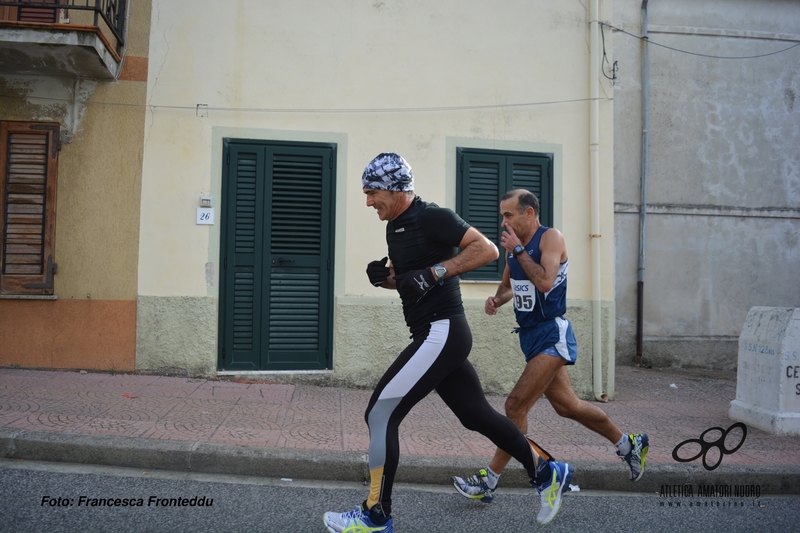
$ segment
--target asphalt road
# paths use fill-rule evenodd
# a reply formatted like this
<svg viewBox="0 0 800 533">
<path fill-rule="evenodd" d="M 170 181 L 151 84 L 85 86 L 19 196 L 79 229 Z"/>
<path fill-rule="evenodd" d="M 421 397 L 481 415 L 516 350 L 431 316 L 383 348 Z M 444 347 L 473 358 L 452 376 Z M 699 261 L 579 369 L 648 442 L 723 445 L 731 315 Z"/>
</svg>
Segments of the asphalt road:
<svg viewBox="0 0 800 533">
<path fill-rule="evenodd" d="M 274 533 L 325 532 L 321 515 L 328 510 L 344 511 L 355 507 L 366 497 L 367 488 L 358 484 L 307 480 L 292 480 L 155 471 L 149 472 L 135 469 L 7 460 L 0 460 L 0 532 L 46 532 L 265 532 Z M 466 500 L 447 487 L 406 485 L 395 486 L 394 505 L 395 530 L 399 533 L 461 532 L 468 533 L 537 531 L 560 532 L 594 532 L 625 531 L 662 532 L 723 531 L 727 533 L 751 531 L 797 531 L 800 514 L 800 497 L 692 497 L 634 493 L 582 492 L 566 494 L 561 512 L 551 524 L 542 527 L 534 521 L 539 502 L 529 490 L 503 489 L 491 505 Z M 102 499 L 120 499 L 118 506 L 95 505 Z"/>
</svg>

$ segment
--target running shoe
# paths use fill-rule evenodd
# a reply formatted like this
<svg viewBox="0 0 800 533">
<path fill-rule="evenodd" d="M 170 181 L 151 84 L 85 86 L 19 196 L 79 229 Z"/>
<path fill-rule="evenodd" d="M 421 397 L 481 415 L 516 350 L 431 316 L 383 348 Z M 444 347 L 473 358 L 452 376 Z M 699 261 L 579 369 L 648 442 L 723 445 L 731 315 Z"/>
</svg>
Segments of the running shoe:
<svg viewBox="0 0 800 533">
<path fill-rule="evenodd" d="M 326 512 L 323 517 L 326 528 L 329 533 L 393 533 L 393 521 L 390 516 L 385 524 L 378 525 L 374 524 L 370 518 L 370 512 L 364 510 L 361 506 L 353 510 L 344 513 Z"/>
<path fill-rule="evenodd" d="M 536 520 L 541 524 L 546 524 L 554 519 L 560 508 L 561 504 L 562 494 L 568 490 L 574 471 L 574 467 L 568 463 L 554 462 L 550 462 L 551 472 L 551 478 L 546 483 L 539 485 L 532 483 L 533 487 L 540 496 L 541 503 L 541 507 Z"/>
<path fill-rule="evenodd" d="M 631 445 L 631 451 L 623 457 L 618 450 L 617 455 L 627 462 L 631 470 L 630 480 L 635 482 L 641 478 L 645 469 L 646 457 L 649 447 L 649 439 L 647 434 L 628 434 L 628 438 Z"/>
<path fill-rule="evenodd" d="M 494 490 L 488 487 L 488 473 L 486 469 L 482 469 L 475 475 L 465 478 L 453 476 L 451 479 L 453 485 L 459 493 L 468 498 L 478 500 L 484 503 L 491 503 L 494 498 Z"/>
</svg>

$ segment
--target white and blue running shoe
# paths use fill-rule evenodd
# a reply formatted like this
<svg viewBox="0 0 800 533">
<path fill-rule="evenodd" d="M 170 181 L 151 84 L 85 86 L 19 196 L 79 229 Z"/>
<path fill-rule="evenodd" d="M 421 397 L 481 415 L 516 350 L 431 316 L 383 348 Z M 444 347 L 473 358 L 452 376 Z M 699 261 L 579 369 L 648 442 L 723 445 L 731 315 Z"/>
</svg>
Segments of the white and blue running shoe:
<svg viewBox="0 0 800 533">
<path fill-rule="evenodd" d="M 370 518 L 370 512 L 363 510 L 362 505 L 357 508 L 344 513 L 326 512 L 323 517 L 326 528 L 329 533 L 393 533 L 393 521 L 390 516 L 385 524 L 378 525 L 374 524 Z"/>
<path fill-rule="evenodd" d="M 546 524 L 553 520 L 560 509 L 562 496 L 564 492 L 570 489 L 570 483 L 572 479 L 574 468 L 571 464 L 550 461 L 551 473 L 551 478 L 542 485 L 531 484 L 540 496 L 541 503 L 541 507 L 536 520 L 541 524 Z"/>
<path fill-rule="evenodd" d="M 454 476 L 450 478 L 453 485 L 460 494 L 468 498 L 477 500 L 486 503 L 491 503 L 494 498 L 494 490 L 488 486 L 488 473 L 486 469 L 481 469 L 477 474 L 464 478 Z"/>
<path fill-rule="evenodd" d="M 617 451 L 617 455 L 623 459 L 629 466 L 631 470 L 630 480 L 635 482 L 641 478 L 645 469 L 646 459 L 646 455 L 649 449 L 649 439 L 647 434 L 629 434 L 627 437 L 631 445 L 631 451 L 627 454 L 623 456 Z"/>
</svg>

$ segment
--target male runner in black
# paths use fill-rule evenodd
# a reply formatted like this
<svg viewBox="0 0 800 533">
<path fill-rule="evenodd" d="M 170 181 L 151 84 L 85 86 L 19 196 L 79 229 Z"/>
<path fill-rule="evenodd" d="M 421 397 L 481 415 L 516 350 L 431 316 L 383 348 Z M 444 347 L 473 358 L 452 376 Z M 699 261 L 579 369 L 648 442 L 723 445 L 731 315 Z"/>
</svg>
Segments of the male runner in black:
<svg viewBox="0 0 800 533">
<path fill-rule="evenodd" d="M 540 523 L 550 522 L 559 510 L 562 493 L 568 489 L 573 471 L 573 465 L 548 461 L 538 455 L 513 422 L 493 409 L 485 398 L 477 374 L 467 359 L 473 339 L 463 309 L 458 275 L 486 264 L 499 256 L 496 246 L 452 211 L 421 200 L 414 193 L 412 168 L 396 153 L 382 153 L 370 162 L 362 175 L 362 187 L 367 197 L 367 206 L 375 208 L 380 219 L 387 221 L 386 236 L 391 264 L 386 265 L 387 257 L 368 264 L 367 273 L 372 285 L 399 291 L 405 317 L 413 339 L 380 379 L 364 414 L 370 433 L 369 459 L 370 491 L 367 500 L 355 509 L 344 513 L 326 512 L 323 520 L 330 533 L 370 532 L 392 533 L 391 493 L 399 457 L 398 427 L 405 416 L 416 403 L 435 390 L 466 428 L 479 432 L 522 463 L 541 498 L 542 507 L 537 517 Z"/>
</svg>

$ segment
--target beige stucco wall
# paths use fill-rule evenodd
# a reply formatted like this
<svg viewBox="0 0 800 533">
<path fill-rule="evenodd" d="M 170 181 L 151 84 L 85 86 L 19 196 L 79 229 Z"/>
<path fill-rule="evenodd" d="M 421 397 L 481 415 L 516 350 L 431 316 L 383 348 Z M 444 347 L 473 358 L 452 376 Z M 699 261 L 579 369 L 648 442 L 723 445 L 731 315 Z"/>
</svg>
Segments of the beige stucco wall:
<svg viewBox="0 0 800 533">
<path fill-rule="evenodd" d="M 359 180 L 364 165 L 380 151 L 393 150 L 403 154 L 414 168 L 417 192 L 423 199 L 455 208 L 455 148 L 459 146 L 552 152 L 556 154 L 556 224 L 566 236 L 570 257 L 569 301 L 585 302 L 591 298 L 590 246 L 588 14 L 581 3 L 563 5 L 541 0 L 524 3 L 506 0 L 491 3 L 413 0 L 369 4 L 277 0 L 267 6 L 254 0 L 239 2 L 222 11 L 216 2 L 153 1 L 144 157 L 138 285 L 140 317 L 152 314 L 160 298 L 218 297 L 219 227 L 194 224 L 199 195 L 212 194 L 219 210 L 222 137 L 337 142 L 337 152 L 334 369 L 331 379 L 361 383 L 375 362 L 355 345 L 366 341 L 341 328 L 360 314 L 358 299 L 369 300 L 397 324 L 398 332 L 374 338 L 382 353 L 395 353 L 407 337 L 392 295 L 369 286 L 363 266 L 385 251 L 384 226 L 366 205 Z M 613 118 L 610 86 L 602 81 L 600 108 L 601 247 L 602 301 L 613 312 L 614 293 L 612 147 Z M 181 334 L 165 330 L 138 334 L 137 365 L 149 365 L 156 348 L 150 340 L 155 333 L 180 338 Z M 495 284 L 464 284 L 463 291 L 473 308 L 495 291 Z M 193 355 L 179 348 L 174 358 L 196 357 L 195 369 L 217 365 L 206 349 Z M 476 340 L 490 334 L 480 312 L 471 312 Z M 486 378 L 505 387 L 520 371 L 513 368 L 507 376 Z M 590 337 L 580 336 L 586 360 L 591 352 Z M 601 2 L 605 14 L 610 16 L 610 2 Z M 215 315 L 203 322 L 216 325 Z"/>
<path fill-rule="evenodd" d="M 216 368 L 216 298 L 191 296 L 157 297 L 140 296 L 137 301 L 137 328 L 136 335 L 137 353 L 136 368 L 170 375 L 213 376 Z"/>
</svg>

